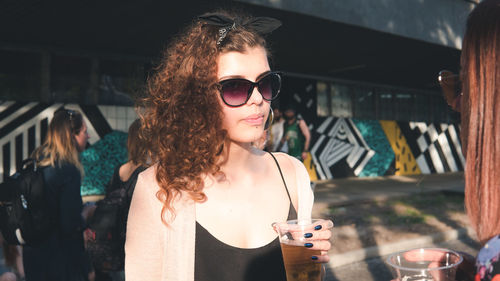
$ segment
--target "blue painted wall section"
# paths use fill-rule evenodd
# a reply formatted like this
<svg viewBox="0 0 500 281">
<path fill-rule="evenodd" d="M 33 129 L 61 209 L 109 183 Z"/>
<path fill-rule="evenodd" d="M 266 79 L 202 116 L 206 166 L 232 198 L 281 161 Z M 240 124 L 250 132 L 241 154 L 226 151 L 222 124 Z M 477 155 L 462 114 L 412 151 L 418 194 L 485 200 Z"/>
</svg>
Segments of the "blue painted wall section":
<svg viewBox="0 0 500 281">
<path fill-rule="evenodd" d="M 84 168 L 85 175 L 81 185 L 81 196 L 105 194 L 107 184 L 112 177 L 114 170 L 117 166 L 126 162 L 128 157 L 126 148 L 127 134 L 119 131 L 112 131 L 90 147 L 81 153 L 81 162 Z"/>
<path fill-rule="evenodd" d="M 368 145 L 375 153 L 371 159 L 367 163 L 362 171 L 359 175 L 359 177 L 365 177 L 382 176 L 386 174 L 391 164 L 394 160 L 395 155 L 379 122 L 375 120 L 368 120 L 352 119 L 352 120 Z"/>
</svg>

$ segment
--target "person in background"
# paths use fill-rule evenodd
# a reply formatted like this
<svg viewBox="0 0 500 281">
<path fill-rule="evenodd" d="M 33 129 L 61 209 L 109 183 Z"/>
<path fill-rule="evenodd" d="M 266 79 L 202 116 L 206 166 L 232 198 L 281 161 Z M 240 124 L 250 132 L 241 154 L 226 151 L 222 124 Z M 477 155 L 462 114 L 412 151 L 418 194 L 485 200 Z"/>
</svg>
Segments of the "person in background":
<svg viewBox="0 0 500 281">
<path fill-rule="evenodd" d="M 292 106 L 288 106 L 285 110 L 283 115 L 285 120 L 283 137 L 281 140 L 281 145 L 287 144 L 288 150 L 288 154 L 302 161 L 306 159 L 309 148 L 311 136 L 309 129 L 306 123 L 303 119 L 297 118 L 295 108 Z"/>
<path fill-rule="evenodd" d="M 466 156 L 465 179 L 465 205 L 468 216 L 482 246 L 476 259 L 476 270 L 474 280 L 481 281 L 500 280 L 500 172 L 500 108 L 500 0 L 484 0 L 477 5 L 468 17 L 462 46 L 461 65 L 462 94 L 461 99 L 461 126 L 462 148 Z"/>
<path fill-rule="evenodd" d="M 124 234 L 126 229 L 124 226 L 126 225 L 128 209 L 139 173 L 140 173 L 146 169 L 147 161 L 147 149 L 139 137 L 139 132 L 141 125 L 141 121 L 137 118 L 129 127 L 127 141 L 128 161 L 125 163 L 119 164 L 115 169 L 112 177 L 106 187 L 106 198 L 109 196 L 114 197 L 113 192 L 119 189 L 125 190 L 126 192 L 125 200 L 127 205 L 124 216 L 119 218 L 125 223 L 115 222 L 118 227 L 118 231 Z M 120 270 L 114 271 L 102 271 L 99 267 L 95 267 L 95 281 L 121 281 L 125 280 L 123 266 Z M 95 236 L 95 232 L 87 230 L 84 233 L 86 241 L 88 242 Z M 124 255 L 121 253 L 107 253 L 110 255 L 115 255 L 117 258 Z M 94 214 L 96 215 L 100 214 L 99 204 Z M 117 219 L 114 217 L 112 218 L 107 218 L 108 220 Z M 111 212 L 107 214 L 117 215 L 115 213 Z M 105 206 L 104 208 L 109 208 L 109 206 Z M 120 264 L 124 262 L 123 259 Z"/>
<path fill-rule="evenodd" d="M 47 240 L 35 247 L 23 246 L 23 258 L 26 281 L 76 281 L 87 280 L 89 271 L 89 265 L 86 259 L 83 240 L 83 230 L 86 224 L 86 220 L 93 211 L 93 207 L 83 208 L 80 187 L 83 174 L 83 168 L 79 160 L 79 153 L 85 149 L 89 137 L 86 124 L 81 114 L 77 111 L 61 108 L 55 112 L 49 126 L 44 143 L 34 151 L 32 156 L 42 168 L 46 186 L 50 195 L 50 204 L 58 216 L 55 227 Z"/>
<path fill-rule="evenodd" d="M 285 150 L 283 146 L 280 146 L 280 142 L 283 137 L 284 129 L 284 119 L 283 119 L 281 110 L 277 107 L 275 107 L 274 109 L 273 107 L 274 116 L 274 120 L 269 131 L 268 140 L 266 147 L 266 150 L 272 152 L 287 152 L 287 150 Z"/>
<path fill-rule="evenodd" d="M 130 208 L 127 226 L 125 273 L 127 281 L 153 281 L 166 280 L 201 281 L 286 280 L 278 236 L 271 223 L 311 217 L 313 198 L 306 169 L 299 160 L 282 153 L 266 153 L 253 145 L 263 134 L 266 121 L 270 114 L 270 102 L 277 97 L 281 86 L 281 76 L 269 68 L 268 53 L 263 35 L 277 28 L 281 22 L 270 18 L 254 18 L 224 11 L 202 15 L 170 42 L 161 65 L 150 81 L 149 94 L 145 101 L 142 132 L 148 142 L 153 165 L 139 175 Z M 324 220 L 309 234 L 319 240 L 314 243 L 305 243 L 303 247 L 318 250 L 320 254 L 307 257 L 307 261 L 313 263 L 328 262 L 329 239 L 332 231 L 327 227 L 332 222 Z"/>
<path fill-rule="evenodd" d="M 147 160 L 147 148 L 140 139 L 139 132 L 141 125 L 141 121 L 137 118 L 129 127 L 127 141 L 128 160 L 126 163 L 118 165 L 115 170 L 111 180 L 106 189 L 106 193 L 109 193 L 119 188 L 126 186 L 130 186 L 132 188 L 125 188 L 130 191 L 130 197 L 131 199 L 134 188 L 138 174 L 144 170 Z"/>
</svg>

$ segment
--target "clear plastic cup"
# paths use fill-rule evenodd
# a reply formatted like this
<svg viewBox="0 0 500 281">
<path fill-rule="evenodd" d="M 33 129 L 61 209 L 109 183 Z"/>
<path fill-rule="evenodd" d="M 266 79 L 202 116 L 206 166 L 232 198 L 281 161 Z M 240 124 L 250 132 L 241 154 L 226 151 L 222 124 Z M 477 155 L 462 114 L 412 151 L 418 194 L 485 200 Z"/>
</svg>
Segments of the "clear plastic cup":
<svg viewBox="0 0 500 281">
<path fill-rule="evenodd" d="M 272 224 L 274 228 L 278 233 L 287 277 L 287 281 L 321 281 L 323 277 L 322 266 L 320 263 L 316 263 L 310 258 L 313 256 L 317 256 L 321 255 L 320 251 L 311 249 L 304 247 L 305 243 L 314 243 L 314 236 L 311 238 L 305 238 L 305 233 L 314 233 L 316 225 L 320 225 L 328 229 L 333 227 L 333 222 L 319 219 L 312 219 L 310 220 L 291 220 L 284 222 Z"/>
<path fill-rule="evenodd" d="M 386 263 L 390 266 L 394 279 L 400 281 L 454 281 L 456 272 L 458 266 L 463 260 L 462 256 L 456 252 L 448 249 L 440 248 L 417 248 L 392 254 L 386 259 Z"/>
</svg>

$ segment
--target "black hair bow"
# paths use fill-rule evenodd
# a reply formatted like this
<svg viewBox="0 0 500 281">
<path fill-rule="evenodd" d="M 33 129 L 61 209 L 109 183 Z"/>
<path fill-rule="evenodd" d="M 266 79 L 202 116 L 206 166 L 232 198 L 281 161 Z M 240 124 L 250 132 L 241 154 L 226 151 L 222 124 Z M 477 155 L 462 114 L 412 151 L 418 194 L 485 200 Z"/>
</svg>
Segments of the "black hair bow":
<svg viewBox="0 0 500 281">
<path fill-rule="evenodd" d="M 228 17 L 218 13 L 208 13 L 198 17 L 198 19 L 204 22 L 209 25 L 220 27 L 219 30 L 219 37 L 217 41 L 217 45 L 221 45 L 220 44 L 226 36 L 229 31 L 235 29 L 238 25 L 255 31 L 260 34 L 266 34 L 271 32 L 281 26 L 281 21 L 273 18 L 267 17 L 258 17 L 242 20 L 238 18 L 232 19 Z"/>
</svg>

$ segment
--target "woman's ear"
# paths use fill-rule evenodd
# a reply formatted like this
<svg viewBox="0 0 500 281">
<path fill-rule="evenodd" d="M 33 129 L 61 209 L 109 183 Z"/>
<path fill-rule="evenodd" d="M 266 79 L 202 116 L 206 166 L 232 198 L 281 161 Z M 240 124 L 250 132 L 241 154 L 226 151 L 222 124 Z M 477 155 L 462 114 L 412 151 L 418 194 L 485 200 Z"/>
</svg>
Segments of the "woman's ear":
<svg viewBox="0 0 500 281">
<path fill-rule="evenodd" d="M 459 76 L 447 70 L 443 70 L 439 72 L 438 81 L 441 87 L 443 96 L 448 105 L 455 111 L 460 112 L 462 93 L 459 89 L 460 87 L 460 83 Z"/>
</svg>

